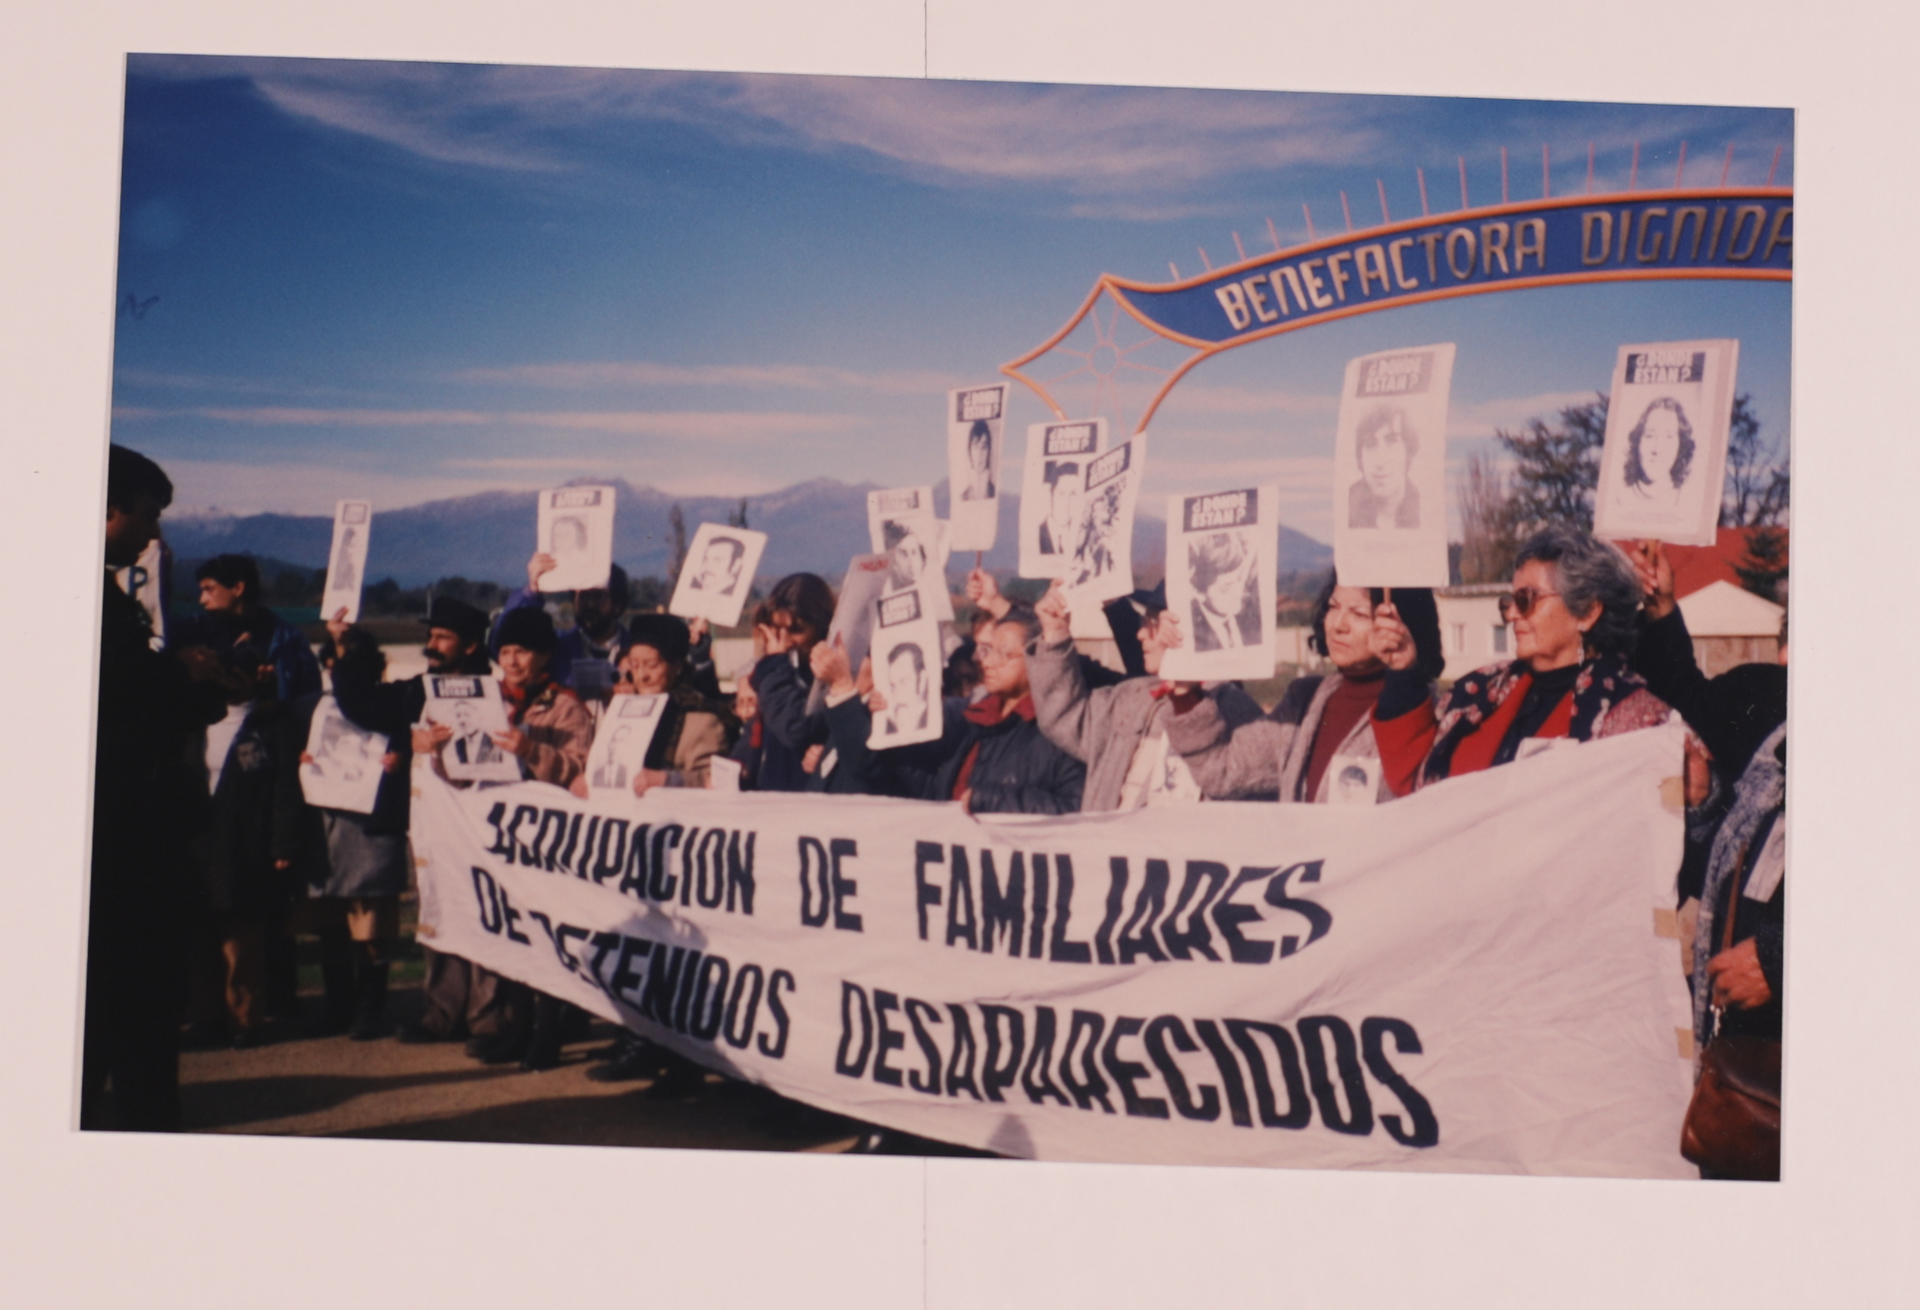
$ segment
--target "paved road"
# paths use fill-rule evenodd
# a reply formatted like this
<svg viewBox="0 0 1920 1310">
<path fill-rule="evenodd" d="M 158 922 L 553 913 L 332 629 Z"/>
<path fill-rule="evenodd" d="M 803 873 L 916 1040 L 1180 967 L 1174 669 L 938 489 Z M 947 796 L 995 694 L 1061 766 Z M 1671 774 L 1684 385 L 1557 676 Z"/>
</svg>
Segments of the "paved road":
<svg viewBox="0 0 1920 1310">
<path fill-rule="evenodd" d="M 243 1052 L 224 1049 L 184 1052 L 181 1067 L 184 1128 L 188 1131 L 337 1137 L 837 1152 L 850 1148 L 857 1136 L 850 1121 L 795 1105 L 759 1088 L 714 1076 L 692 1093 L 656 1100 L 648 1080 L 606 1085 L 586 1078 L 591 1054 L 613 1038 L 613 1026 L 596 1021 L 588 1039 L 568 1046 L 558 1069 L 527 1073 L 513 1065 L 487 1067 L 465 1056 L 459 1043 L 404 1045 L 390 1039 L 367 1042 L 290 1035 Z M 396 989 L 393 1009 L 403 1019 L 419 1013 L 418 989 Z"/>
</svg>

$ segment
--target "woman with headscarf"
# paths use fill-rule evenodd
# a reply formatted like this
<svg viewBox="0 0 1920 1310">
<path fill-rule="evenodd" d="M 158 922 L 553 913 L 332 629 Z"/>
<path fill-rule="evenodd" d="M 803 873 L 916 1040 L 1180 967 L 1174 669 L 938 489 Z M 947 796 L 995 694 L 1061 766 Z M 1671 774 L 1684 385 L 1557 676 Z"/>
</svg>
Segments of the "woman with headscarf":
<svg viewBox="0 0 1920 1310">
<path fill-rule="evenodd" d="M 1310 648 L 1332 661 L 1333 673 L 1296 678 L 1268 716 L 1235 725 L 1222 714 L 1220 697 L 1177 694 L 1167 729 L 1169 747 L 1183 758 L 1205 798 L 1214 799 L 1276 796 L 1283 802 L 1327 803 L 1336 796 L 1337 760 L 1378 780 L 1370 799 L 1392 800 L 1372 728 L 1372 716 L 1387 682 L 1387 668 L 1370 643 L 1377 611 L 1393 612 L 1412 641 L 1407 676 L 1427 687 L 1444 665 L 1437 610 L 1431 591 L 1424 588 L 1384 589 L 1343 586 L 1331 577 L 1315 601 Z"/>
<path fill-rule="evenodd" d="M 1463 676 L 1436 714 L 1429 676 L 1421 670 L 1413 637 L 1390 603 L 1375 610 L 1370 643 L 1388 672 L 1372 717 L 1374 734 L 1393 794 L 1402 796 L 1428 783 L 1510 762 L 1535 749 L 1527 743 L 1560 740 L 1585 741 L 1664 723 L 1669 709 L 1626 664 L 1637 634 L 1640 587 L 1633 568 L 1618 550 L 1581 531 L 1556 524 L 1534 534 L 1517 551 L 1512 592 L 1501 599 L 1501 612 L 1513 627 L 1517 659 Z"/>
<path fill-rule="evenodd" d="M 592 735 L 592 715 L 577 695 L 551 678 L 550 664 L 558 639 L 552 619 L 543 608 L 507 610 L 496 629 L 501 690 L 509 724 L 508 731 L 493 734 L 494 744 L 520 761 L 522 776 L 568 789 L 584 773 Z M 506 1015 L 497 1034 L 468 1043 L 469 1054 L 489 1064 L 519 1061 L 523 1069 L 546 1069 L 558 1064 L 565 1004 L 519 983 L 501 981 L 500 991 Z M 452 733 L 436 723 L 416 736 L 415 751 L 436 750 Z"/>
<path fill-rule="evenodd" d="M 641 770 L 632 783 L 637 796 L 658 785 L 706 788 L 712 756 L 726 752 L 738 729 L 730 711 L 697 690 L 686 680 L 686 663 L 691 644 L 690 628 L 684 619 L 666 614 L 642 614 L 629 625 L 630 644 L 623 657 L 615 694 L 664 694 L 667 698 Z"/>
</svg>

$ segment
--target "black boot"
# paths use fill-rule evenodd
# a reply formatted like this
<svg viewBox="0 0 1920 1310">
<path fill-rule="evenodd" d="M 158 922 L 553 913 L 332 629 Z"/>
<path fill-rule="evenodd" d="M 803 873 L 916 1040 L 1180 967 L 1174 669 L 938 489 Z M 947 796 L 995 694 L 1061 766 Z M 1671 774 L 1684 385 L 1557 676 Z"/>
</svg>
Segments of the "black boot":
<svg viewBox="0 0 1920 1310">
<path fill-rule="evenodd" d="M 623 1032 L 617 1041 L 615 1050 L 605 1061 L 589 1069 L 586 1074 L 588 1079 L 599 1082 L 620 1082 L 655 1077 L 664 1071 L 667 1053 L 646 1039 L 630 1032 Z"/>
<path fill-rule="evenodd" d="M 321 969 L 324 999 L 319 1035 L 330 1036 L 347 1032 L 355 1017 L 357 978 L 356 962 L 349 956 L 350 944 L 342 933 L 327 932 L 321 935 Z"/>
<path fill-rule="evenodd" d="M 555 1068 L 559 1063 L 562 1043 L 565 1003 L 546 994 L 535 993 L 533 998 L 531 1030 L 528 1039 L 526 1052 L 520 1060 L 522 1070 L 533 1071 Z"/>
<path fill-rule="evenodd" d="M 386 1005 L 389 965 L 385 958 L 375 961 L 361 957 L 354 960 L 355 992 L 352 1025 L 348 1034 L 351 1041 L 362 1042 L 384 1037 L 392 1029 L 386 1017 Z"/>
</svg>

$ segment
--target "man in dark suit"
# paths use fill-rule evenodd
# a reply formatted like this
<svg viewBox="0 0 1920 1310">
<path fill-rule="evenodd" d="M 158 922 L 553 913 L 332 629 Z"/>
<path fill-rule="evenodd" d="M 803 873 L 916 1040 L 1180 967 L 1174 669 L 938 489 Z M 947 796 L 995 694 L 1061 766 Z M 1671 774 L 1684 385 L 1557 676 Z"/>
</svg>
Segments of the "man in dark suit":
<svg viewBox="0 0 1920 1310">
<path fill-rule="evenodd" d="M 179 1127 L 178 1038 L 185 962 L 180 949 L 191 882 L 187 848 L 209 798 L 187 762 L 195 734 L 224 713 L 217 660 L 204 648 L 176 653 L 155 651 L 149 614 L 117 583 L 113 570 L 131 567 L 158 534 L 159 516 L 172 499 L 172 483 L 158 466 L 137 452 L 115 445 L 109 451 L 95 756 L 80 1127 L 169 1132 Z"/>
</svg>

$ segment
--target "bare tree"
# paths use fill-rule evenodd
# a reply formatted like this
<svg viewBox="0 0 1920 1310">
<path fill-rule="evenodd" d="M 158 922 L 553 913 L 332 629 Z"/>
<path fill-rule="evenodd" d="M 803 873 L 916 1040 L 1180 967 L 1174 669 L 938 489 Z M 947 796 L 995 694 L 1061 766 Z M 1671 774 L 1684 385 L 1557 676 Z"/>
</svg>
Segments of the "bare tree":
<svg viewBox="0 0 1920 1310">
<path fill-rule="evenodd" d="M 1749 527 L 1777 525 L 1787 512 L 1790 495 L 1789 475 L 1783 449 L 1786 441 L 1774 442 L 1762 440 L 1760 420 L 1752 411 L 1749 395 L 1738 395 L 1733 406 L 1727 456 L 1724 495 L 1719 521 L 1722 526 Z"/>
<path fill-rule="evenodd" d="M 1464 534 L 1457 571 L 1462 583 L 1492 582 L 1504 579 L 1511 568 L 1516 542 L 1514 511 L 1508 477 L 1501 470 L 1491 452 L 1482 450 L 1470 453 L 1458 494 Z"/>
<path fill-rule="evenodd" d="M 671 559 L 668 574 L 669 578 L 676 579 L 680 577 L 687 553 L 688 540 L 683 510 L 677 501 L 672 505 L 669 515 L 669 529 L 671 548 Z"/>
</svg>

